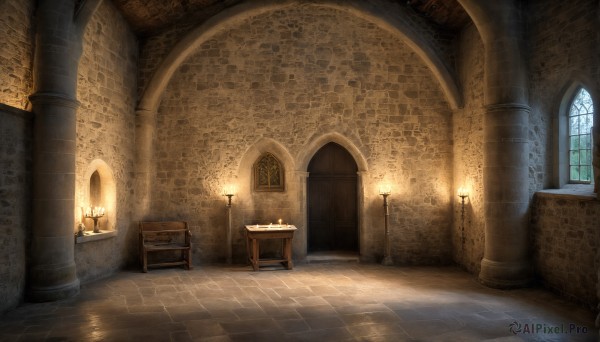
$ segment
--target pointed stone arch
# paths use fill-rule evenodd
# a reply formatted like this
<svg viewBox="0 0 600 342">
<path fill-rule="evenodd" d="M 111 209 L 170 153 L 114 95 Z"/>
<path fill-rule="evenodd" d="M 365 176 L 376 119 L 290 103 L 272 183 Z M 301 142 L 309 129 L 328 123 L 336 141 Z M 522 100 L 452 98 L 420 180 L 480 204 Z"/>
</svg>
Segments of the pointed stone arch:
<svg viewBox="0 0 600 342">
<path fill-rule="evenodd" d="M 241 193 L 250 193 L 252 191 L 252 167 L 258 158 L 266 153 L 270 153 L 281 162 L 285 173 L 284 178 L 288 180 L 292 179 L 291 170 L 295 170 L 295 162 L 288 150 L 280 143 L 274 139 L 262 137 L 246 150 L 239 163 L 237 175 L 238 179 L 237 183 Z"/>
<path fill-rule="evenodd" d="M 80 219 L 82 215 L 81 208 L 92 204 L 90 200 L 92 196 L 91 189 L 93 181 L 95 175 L 99 176 L 99 182 L 100 188 L 95 190 L 99 193 L 99 203 L 93 204 L 103 206 L 106 210 L 106 218 L 98 223 L 101 230 L 113 231 L 116 229 L 117 205 L 116 184 L 112 170 L 107 163 L 100 159 L 94 159 L 88 166 L 84 175 L 84 179 L 83 186 L 81 190 L 82 196 L 76 212 Z M 86 225 L 91 231 L 90 221 L 83 220 Z"/>
<path fill-rule="evenodd" d="M 334 142 L 343 147 L 352 155 L 357 165 L 359 173 L 368 171 L 368 165 L 366 159 L 362 153 L 352 141 L 343 135 L 337 132 L 331 132 L 322 135 L 311 140 L 302 150 L 298 156 L 297 160 L 298 170 L 307 171 L 310 161 L 317 151 L 325 145 L 331 142 Z"/>
<path fill-rule="evenodd" d="M 148 83 L 138 105 L 138 110 L 156 112 L 160 102 L 161 96 L 174 73 L 189 55 L 196 51 L 198 47 L 222 30 L 238 24 L 246 19 L 270 12 L 300 5 L 309 6 L 322 6 L 336 9 L 376 24 L 383 29 L 401 38 L 425 63 L 438 81 L 452 109 L 460 108 L 463 104 L 461 92 L 451 68 L 438 53 L 434 44 L 425 38 L 411 26 L 411 20 L 397 16 L 393 16 L 374 5 L 364 1 L 354 0 L 345 1 L 335 0 L 328 0 L 317 3 L 292 0 L 269 0 L 258 2 L 247 2 L 232 7 L 216 15 L 191 31 L 179 41 L 162 62 Z"/>
<path fill-rule="evenodd" d="M 371 187 L 371 181 L 369 177 L 368 166 L 367 160 L 362 152 L 352 140 L 338 132 L 329 132 L 312 138 L 301 151 L 295 160 L 298 167 L 296 173 L 302 177 L 301 183 L 303 195 L 303 202 L 302 209 L 304 217 L 304 226 L 308 225 L 307 189 L 308 167 L 312 159 L 319 150 L 324 146 L 332 142 L 337 144 L 344 148 L 351 155 L 355 162 L 357 167 L 357 201 L 359 252 L 359 258 L 364 261 L 373 261 L 371 241 L 368 241 L 367 227 L 371 226 L 368 221 L 366 213 L 365 197 L 368 192 L 367 188 Z M 304 236 L 305 242 L 304 251 L 307 252 L 307 235 L 305 232 Z"/>
<path fill-rule="evenodd" d="M 557 97 L 553 119 L 553 154 L 554 158 L 553 167 L 553 185 L 557 188 L 562 188 L 569 183 L 569 176 L 567 152 L 569 148 L 568 143 L 568 124 L 570 107 L 575 97 L 581 88 L 589 92 L 594 104 L 598 104 L 598 96 L 593 85 L 594 83 L 588 76 L 581 73 L 574 73 L 561 90 Z M 594 186 L 597 187 L 599 178 L 598 160 L 600 160 L 597 143 L 592 147 L 593 159 L 592 164 L 594 168 Z M 593 129 L 594 141 L 597 141 L 598 131 L 600 131 L 595 124 Z M 594 114 L 596 122 L 598 115 Z M 598 191 L 595 188 L 594 192 Z"/>
</svg>

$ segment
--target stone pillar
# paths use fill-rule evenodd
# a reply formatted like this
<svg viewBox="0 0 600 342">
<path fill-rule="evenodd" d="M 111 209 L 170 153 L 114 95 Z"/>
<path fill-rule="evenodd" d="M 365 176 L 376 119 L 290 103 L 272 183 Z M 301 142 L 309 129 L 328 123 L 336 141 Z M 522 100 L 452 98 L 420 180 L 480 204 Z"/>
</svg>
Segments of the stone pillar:
<svg viewBox="0 0 600 342">
<path fill-rule="evenodd" d="M 484 168 L 483 173 L 484 185 L 485 248 L 479 277 L 481 282 L 489 286 L 502 288 L 524 286 L 530 281 L 531 269 L 528 257 L 529 246 L 528 233 L 529 184 L 528 175 L 529 152 L 528 147 L 528 128 L 529 106 L 515 104 L 506 104 L 502 105 L 487 105 L 484 123 Z"/>
<path fill-rule="evenodd" d="M 156 123 L 156 114 L 154 111 L 138 108 L 136 111 L 136 135 L 135 139 L 136 153 L 135 178 L 135 189 L 136 193 L 135 200 L 135 220 L 142 220 L 149 219 L 148 214 L 150 211 L 151 195 L 152 191 L 151 187 L 154 179 L 154 151 Z"/>
<path fill-rule="evenodd" d="M 528 225 L 529 189 L 528 166 L 529 162 L 528 133 L 528 120 L 529 116 L 527 75 L 525 63 L 525 34 L 523 18 L 518 1 L 496 1 L 484 2 L 477 0 L 459 0 L 474 21 L 482 37 L 485 48 L 485 91 L 483 184 L 484 189 L 485 245 L 484 257 L 481 264 L 480 281 L 486 285 L 493 287 L 504 288 L 524 286 L 530 282 L 532 274 L 529 257 Z"/>
<path fill-rule="evenodd" d="M 82 49 L 81 40 L 84 23 L 74 20 L 75 0 L 39 0 L 36 14 L 37 24 L 34 75 L 35 93 L 30 96 L 34 111 L 33 184 L 32 207 L 33 213 L 33 225 L 30 251 L 28 297 L 34 301 L 49 301 L 62 299 L 79 293 L 79 286 L 74 259 L 75 201 L 76 114 L 79 103 L 76 99 L 77 71 Z M 87 22 L 92 12 L 87 5 L 83 11 L 83 22 Z M 96 9 L 100 2 L 94 2 Z"/>
<path fill-rule="evenodd" d="M 299 204 L 298 211 L 298 217 L 294 220 L 298 229 L 295 234 L 295 238 L 293 240 L 293 249 L 294 257 L 298 259 L 298 261 L 302 261 L 306 260 L 308 243 L 308 210 L 307 203 L 308 199 L 307 190 L 307 183 L 309 175 L 309 172 L 298 170 L 294 171 L 295 180 L 297 187 L 297 203 Z"/>
</svg>

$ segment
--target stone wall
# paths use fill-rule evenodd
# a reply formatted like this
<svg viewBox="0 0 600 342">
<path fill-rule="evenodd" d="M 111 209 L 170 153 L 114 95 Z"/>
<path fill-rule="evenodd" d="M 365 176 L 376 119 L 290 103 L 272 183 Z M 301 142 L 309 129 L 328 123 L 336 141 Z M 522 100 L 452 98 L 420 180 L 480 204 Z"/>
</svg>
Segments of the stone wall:
<svg viewBox="0 0 600 342">
<path fill-rule="evenodd" d="M 532 111 L 530 118 L 530 161 L 531 192 L 558 186 L 556 168 L 557 148 L 556 133 L 561 102 L 568 101 L 568 88 L 574 84 L 584 84 L 596 102 L 600 98 L 598 32 L 598 2 L 581 0 L 565 2 L 556 0 L 540 1 L 530 3 L 531 63 L 531 83 L 530 100 Z M 599 251 L 597 247 L 598 215 L 598 201 L 582 201 L 576 197 L 558 198 L 539 193 L 531 211 L 533 215 L 532 236 L 534 246 L 534 258 L 537 276 L 544 284 L 572 298 L 593 306 L 597 303 L 596 288 L 598 281 Z"/>
<path fill-rule="evenodd" d="M 484 96 L 484 46 L 476 26 L 472 25 L 463 30 L 459 40 L 460 82 L 463 86 L 464 108 L 456 111 L 453 116 L 454 164 L 454 194 L 453 256 L 455 261 L 474 274 L 479 274 L 481 260 L 484 252 L 485 234 L 483 195 L 483 132 Z M 461 204 L 461 200 L 457 195 L 458 187 L 462 187 L 468 192 L 468 196 L 465 200 L 464 213 Z"/>
<path fill-rule="evenodd" d="M 22 301 L 25 290 L 26 268 L 26 248 L 30 231 L 30 196 L 32 164 L 31 155 L 31 113 L 8 106 L 0 104 L 0 280 L 0 313 L 17 306 Z"/>
<path fill-rule="evenodd" d="M 275 220 L 279 217 L 301 223 L 306 214 L 305 173 L 309 159 L 329 137 L 351 151 L 361 168 L 361 257 L 373 260 L 381 257 L 383 249 L 383 223 L 382 200 L 376 191 L 381 181 L 392 184 L 390 227 L 394 261 L 403 264 L 439 264 L 448 262 L 451 257 L 452 138 L 451 133 L 451 112 L 437 82 L 420 58 L 397 37 L 364 20 L 332 8 L 303 6 L 264 14 L 249 19 L 207 41 L 179 67 L 166 90 L 157 116 L 157 173 L 152 208 L 155 218 L 175 218 L 188 220 L 193 230 L 195 247 L 194 254 L 199 261 L 223 261 L 225 256 L 225 198 L 220 195 L 221 187 L 232 182 L 238 185 L 238 194 L 234 199 L 234 250 L 244 250 L 240 232 L 242 225 L 259 220 Z M 259 145 L 269 149 L 284 163 L 289 182 L 285 193 L 256 193 L 251 191 L 249 171 L 254 161 L 249 155 Z M 306 253 L 306 246 L 299 244 L 293 249 L 298 256 Z M 307 229 L 300 224 L 297 240 L 301 240 Z"/>
<path fill-rule="evenodd" d="M 33 54 L 33 24 L 32 20 L 35 2 L 32 0 L 5 0 L 0 3 L 0 35 L 2 38 L 2 44 L 0 44 L 0 102 L 19 109 L 27 109 L 28 105 L 28 96 L 32 93 L 33 81 L 32 76 Z"/>
<path fill-rule="evenodd" d="M 600 217 L 600 202 L 593 198 L 554 194 L 547 192 L 538 192 L 535 197 L 532 213 L 532 230 L 534 245 L 534 263 L 537 273 L 542 276 L 541 280 L 544 285 L 571 299 L 587 305 L 591 308 L 595 308 L 598 300 L 596 295 L 597 271 L 600 266 L 596 258 L 600 242 L 600 232 L 598 228 L 598 217 Z"/>
<path fill-rule="evenodd" d="M 531 82 L 530 101 L 532 109 L 530 117 L 530 168 L 531 192 L 558 186 L 554 180 L 555 176 L 553 166 L 555 156 L 553 134 L 556 129 L 558 114 L 561 103 L 570 94 L 566 93 L 569 86 L 574 83 L 585 84 L 594 99 L 598 101 L 600 93 L 597 33 L 598 29 L 598 2 L 580 0 L 567 2 L 554 0 L 552 1 L 534 1 L 531 5 L 531 53 Z"/>
<path fill-rule="evenodd" d="M 225 20 L 231 16 L 235 17 L 241 8 L 245 11 L 254 11 L 269 7 L 288 7 L 295 1 L 266 0 L 268 1 L 244 2 L 236 6 L 234 1 L 224 1 L 210 7 L 203 13 L 194 14 L 192 21 L 182 21 L 157 33 L 148 32 L 142 39 L 140 46 L 139 76 L 138 93 L 142 95 L 146 87 L 163 60 L 176 45 L 191 31 L 200 27 L 207 31 L 220 25 L 220 21 Z M 384 20 L 395 20 L 410 24 L 411 28 L 407 35 L 417 35 L 423 38 L 440 57 L 447 61 L 446 66 L 453 72 L 456 58 L 453 42 L 456 36 L 454 32 L 442 30 L 416 13 L 409 5 L 381 0 L 373 0 L 368 3 L 361 1 L 351 1 L 345 2 L 325 0 L 318 2 L 325 7 L 342 9 L 351 13 L 363 10 L 366 15 L 374 15 L 379 16 Z M 309 8 L 315 4 L 298 2 L 297 6 L 304 6 Z M 210 18 L 206 14 L 215 14 L 219 10 L 223 11 Z M 232 21 L 237 21 L 234 17 Z"/>
<path fill-rule="evenodd" d="M 116 202 L 108 210 L 117 212 L 108 215 L 108 219 L 101 219 L 102 229 L 117 230 L 117 237 L 75 245 L 75 254 L 78 276 L 83 283 L 109 274 L 125 264 L 137 260 L 137 226 L 131 222 L 132 216 L 134 148 L 136 85 L 137 41 L 124 20 L 111 2 L 105 1 L 95 14 L 85 30 L 83 54 L 79 66 L 78 99 L 81 103 L 78 113 L 77 126 L 76 204 L 75 213 L 78 223 L 81 218 L 79 207 L 88 205 L 85 193 L 90 181 L 85 176 L 94 160 L 101 159 L 108 167 L 116 186 Z M 94 224 L 89 219 L 84 222 L 90 230 Z"/>
</svg>

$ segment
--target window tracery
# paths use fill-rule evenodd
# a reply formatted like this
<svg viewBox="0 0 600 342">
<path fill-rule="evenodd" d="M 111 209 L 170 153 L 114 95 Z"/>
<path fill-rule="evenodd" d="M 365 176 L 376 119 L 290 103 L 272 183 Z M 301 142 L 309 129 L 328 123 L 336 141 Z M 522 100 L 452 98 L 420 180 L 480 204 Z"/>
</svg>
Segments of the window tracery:
<svg viewBox="0 0 600 342">
<path fill-rule="evenodd" d="M 267 152 L 259 157 L 257 161 L 255 162 L 253 170 L 254 186 L 254 191 L 260 191 L 271 192 L 284 191 L 284 175 L 283 168 L 279 160 L 272 154 Z"/>
</svg>

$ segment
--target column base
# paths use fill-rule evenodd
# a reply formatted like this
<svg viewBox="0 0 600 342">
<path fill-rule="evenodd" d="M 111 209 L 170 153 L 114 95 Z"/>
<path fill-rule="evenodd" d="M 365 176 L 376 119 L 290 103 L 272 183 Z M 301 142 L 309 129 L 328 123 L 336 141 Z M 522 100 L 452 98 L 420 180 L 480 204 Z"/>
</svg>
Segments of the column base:
<svg viewBox="0 0 600 342">
<path fill-rule="evenodd" d="M 45 302 L 61 300 L 77 295 L 80 289 L 80 282 L 76 275 L 76 268 L 74 262 L 66 265 L 44 265 L 32 266 L 29 271 L 29 286 L 27 292 L 27 300 L 34 302 Z"/>
<path fill-rule="evenodd" d="M 46 287 L 31 287 L 28 291 L 28 300 L 35 302 L 47 302 L 60 300 L 72 297 L 79 294 L 80 288 L 80 281 L 76 279 L 70 283 L 58 286 Z"/>
<path fill-rule="evenodd" d="M 502 262 L 494 261 L 484 258 L 481 263 L 481 270 L 479 276 L 479 281 L 485 285 L 492 288 L 505 289 L 525 287 L 531 284 L 532 280 L 532 272 L 531 265 L 527 262 Z"/>
<path fill-rule="evenodd" d="M 382 261 L 381 264 L 385 266 L 391 266 L 393 265 L 393 261 L 391 257 L 391 256 L 387 255 L 389 256 L 385 256 Z"/>
</svg>

